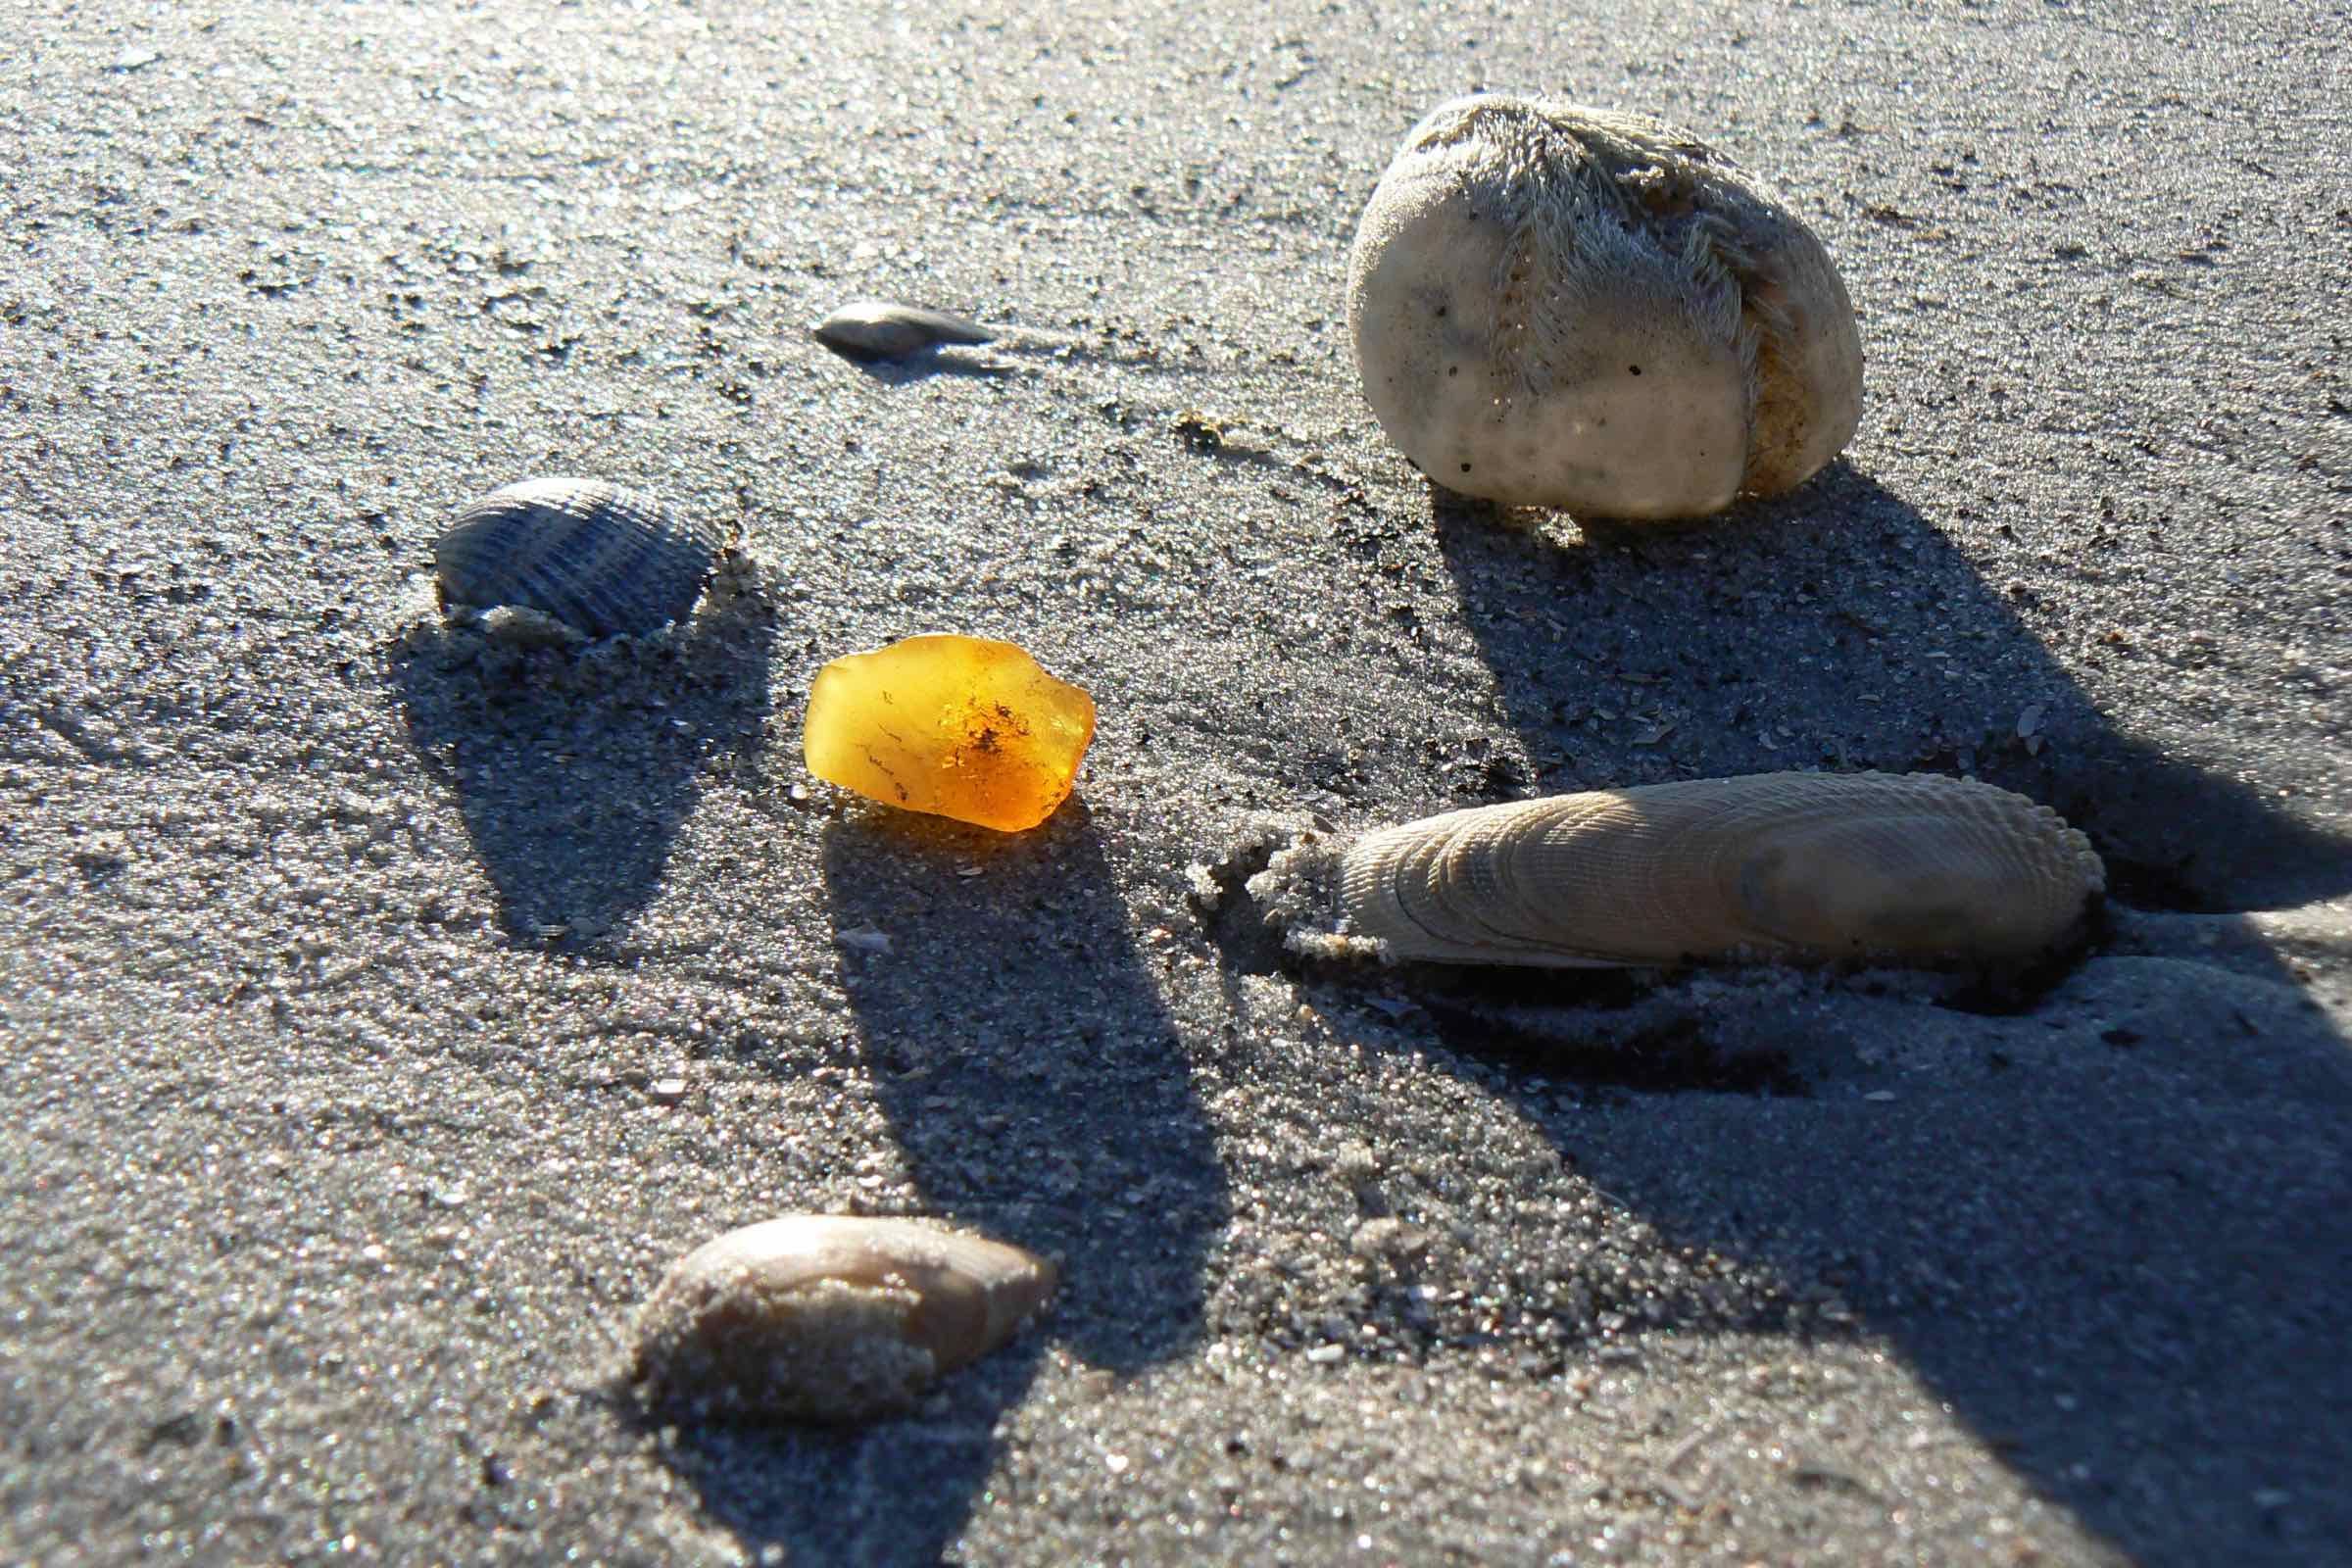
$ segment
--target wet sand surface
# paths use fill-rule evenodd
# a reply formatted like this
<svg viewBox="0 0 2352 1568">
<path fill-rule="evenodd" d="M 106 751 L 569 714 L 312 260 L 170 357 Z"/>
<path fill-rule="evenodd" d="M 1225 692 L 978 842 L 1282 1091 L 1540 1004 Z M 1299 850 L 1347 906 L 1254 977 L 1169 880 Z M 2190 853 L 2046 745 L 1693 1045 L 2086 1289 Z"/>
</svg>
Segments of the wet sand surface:
<svg viewBox="0 0 2352 1568">
<path fill-rule="evenodd" d="M 955 8 L 131 6 L 20 8 L 0 56 L 0 1560 L 673 1562 L 2316 1563 L 2352 1561 L 2352 243 L 2342 8 L 1628 6 L 1530 17 L 1489 7 L 1075 8 L 1054 22 Z M 1402 132 L 1437 100 L 1476 87 L 1544 91 L 1682 121 L 1785 193 L 1835 254 L 1861 315 L 1868 404 L 1846 457 L 1794 494 L 1690 527 L 1608 526 L 1472 505 L 1435 489 L 1386 444 L 1358 395 L 1339 296 L 1356 213 Z M 1276 823 L 1365 827 L 1523 794 L 1795 767 L 1972 772 L 2056 806 L 2107 856 L 2114 919 L 2087 955 L 2030 983 L 1773 968 L 1505 979 L 1285 964 L 1238 891 Z M 1057 1257 L 1065 1288 L 1037 1327 L 900 1419 L 846 1435 L 649 1419 L 612 1391 L 633 1309 L 671 1258 L 728 1227 L 797 1209 L 943 1215 Z M 830 657 L 929 629 L 1011 638 L 1095 694 L 1102 725 L 1075 799 L 1025 836 L 897 815 L 806 778 L 798 739 L 809 677 Z M 466 503 L 516 477 L 595 473 L 741 527 L 741 556 L 688 625 L 580 653 L 489 643 L 433 612 L 429 545 Z M 807 333 L 855 296 L 893 298 L 1059 336 L 859 368 Z"/>
</svg>

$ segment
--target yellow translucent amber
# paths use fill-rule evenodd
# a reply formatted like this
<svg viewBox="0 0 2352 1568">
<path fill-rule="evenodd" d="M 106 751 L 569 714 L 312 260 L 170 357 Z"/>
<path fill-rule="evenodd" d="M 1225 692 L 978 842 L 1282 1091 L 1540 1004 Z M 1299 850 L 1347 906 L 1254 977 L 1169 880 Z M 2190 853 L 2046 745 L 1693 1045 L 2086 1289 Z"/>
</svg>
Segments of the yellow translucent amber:
<svg viewBox="0 0 2352 1568">
<path fill-rule="evenodd" d="M 1006 831 L 1020 831 L 1044 822 L 1068 795 L 1095 729 L 1095 706 L 1086 692 L 1048 673 L 1028 653 L 1011 643 L 947 634 L 914 636 L 874 652 L 846 656 L 820 668 L 810 688 L 804 733 L 806 764 L 814 775 L 887 804 Z"/>
</svg>

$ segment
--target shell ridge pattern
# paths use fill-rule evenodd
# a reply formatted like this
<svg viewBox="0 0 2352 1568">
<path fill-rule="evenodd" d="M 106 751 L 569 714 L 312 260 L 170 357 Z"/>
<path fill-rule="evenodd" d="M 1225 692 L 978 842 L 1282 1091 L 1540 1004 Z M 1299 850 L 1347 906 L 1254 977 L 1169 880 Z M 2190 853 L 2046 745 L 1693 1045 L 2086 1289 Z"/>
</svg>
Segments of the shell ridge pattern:
<svg viewBox="0 0 2352 1568">
<path fill-rule="evenodd" d="M 1528 830 L 1518 833 L 1510 850 L 1519 930 L 1541 934 L 1542 946 L 1602 963 L 1633 922 L 1631 913 L 1656 897 L 1645 857 L 1639 853 L 1640 818 L 1617 794 L 1604 792 L 1532 803 L 1542 808 L 1529 812 Z"/>
<path fill-rule="evenodd" d="M 1502 948 L 1538 951 L 1541 945 L 1530 940 L 1531 927 L 1524 918 L 1510 848 L 1511 837 L 1543 802 L 1524 802 L 1494 808 L 1469 808 L 1456 813 L 1443 860 L 1437 866 L 1441 879 L 1438 892 L 1445 919 L 1438 933 L 1454 945 L 1468 949 Z"/>
<path fill-rule="evenodd" d="M 1416 932 L 1441 945 L 1453 945 L 1454 914 L 1451 906 L 1452 869 L 1449 864 L 1454 846 L 1449 836 L 1435 835 L 1424 841 L 1400 841 L 1401 858 L 1396 862 L 1399 873 L 1394 880 L 1397 910 Z"/>
<path fill-rule="evenodd" d="M 524 481 L 494 492 L 468 508 L 435 545 L 436 563 L 445 600 L 482 608 L 513 604 L 551 615 L 592 635 L 649 631 L 689 613 L 724 539 L 712 528 L 680 519 L 657 497 L 592 479 L 554 478 Z"/>
<path fill-rule="evenodd" d="M 1712 853 L 1702 830 L 1708 820 L 1738 808 L 1738 802 L 1692 794 L 1671 783 L 1646 792 L 1605 792 L 1561 816 L 1563 825 L 1573 820 L 1573 835 L 1547 835 L 1537 854 L 1552 876 L 1578 890 L 1575 898 L 1559 900 L 1549 917 L 1556 928 L 1578 915 L 1574 929 L 1559 929 L 1556 939 L 1583 953 L 1640 953 L 1657 962 L 1676 962 L 1740 941 L 1735 925 L 1725 920 Z"/>
<path fill-rule="evenodd" d="M 1442 827 L 1443 815 L 1427 824 L 1433 831 L 1417 834 L 1406 829 L 1392 829 L 1371 835 L 1342 860 L 1341 893 L 1343 906 L 1355 912 L 1355 924 L 1363 933 L 1389 943 L 1401 956 L 1453 951 L 1444 901 L 1443 861 L 1449 846 Z"/>
<path fill-rule="evenodd" d="M 1448 837 L 1448 851 L 1445 864 L 1448 925 L 1459 940 L 1476 943 L 1524 943 L 1524 903 L 1515 873 L 1517 865 L 1509 851 L 1513 830 L 1529 813 L 1522 808 L 1482 814 L 1474 810 L 1463 814 Z"/>
</svg>

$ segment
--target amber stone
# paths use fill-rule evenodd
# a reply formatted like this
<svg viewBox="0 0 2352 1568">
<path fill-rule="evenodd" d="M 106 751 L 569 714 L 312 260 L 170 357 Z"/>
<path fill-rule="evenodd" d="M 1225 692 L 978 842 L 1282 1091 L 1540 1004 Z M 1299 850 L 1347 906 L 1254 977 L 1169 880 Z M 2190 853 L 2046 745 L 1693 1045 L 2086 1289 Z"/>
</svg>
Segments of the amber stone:
<svg viewBox="0 0 2352 1568">
<path fill-rule="evenodd" d="M 1069 794 L 1095 728 L 1095 706 L 1086 692 L 1048 673 L 1028 653 L 1011 643 L 948 634 L 914 636 L 874 652 L 846 656 L 823 666 L 811 684 L 804 734 L 806 764 L 816 776 L 887 804 L 1006 831 L 1021 831 L 1044 822 Z"/>
</svg>

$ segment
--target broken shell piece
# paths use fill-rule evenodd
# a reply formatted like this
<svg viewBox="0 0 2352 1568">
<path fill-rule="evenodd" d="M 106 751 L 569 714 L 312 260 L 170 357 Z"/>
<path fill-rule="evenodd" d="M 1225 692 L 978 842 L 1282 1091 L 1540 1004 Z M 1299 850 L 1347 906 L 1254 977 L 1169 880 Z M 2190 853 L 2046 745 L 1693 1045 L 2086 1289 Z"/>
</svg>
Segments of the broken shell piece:
<svg viewBox="0 0 2352 1568">
<path fill-rule="evenodd" d="M 1366 396 L 1387 435 L 1434 481 L 1470 496 L 1619 518 L 1691 517 L 1718 512 L 1740 494 L 1770 495 L 1797 486 L 1842 449 L 1860 419 L 1862 352 L 1849 298 L 1824 247 L 1793 212 L 1702 144 L 1658 122 L 1545 100 L 1479 94 L 1443 104 L 1415 126 L 1368 201 L 1350 258 L 1347 311 Z"/>
<path fill-rule="evenodd" d="M 937 1377 L 975 1360 L 1005 1343 L 1056 1285 L 1054 1264 L 1010 1245 L 907 1219 L 795 1214 L 737 1229 L 692 1250 L 672 1266 L 639 1313 L 633 1378 L 658 1400 L 733 1416 L 834 1423 L 859 1422 L 904 1409 Z"/>
<path fill-rule="evenodd" d="M 1546 966 L 1667 965 L 1687 960 L 1872 958 L 1911 963 L 2031 959 L 2078 933 L 2104 885 L 2102 864 L 2084 837 L 2044 807 L 1991 785 L 1929 775 L 1778 773 L 1595 792 L 1464 809 L 1370 834 L 1344 855 L 1339 873 L 1342 917 L 1354 936 L 1377 940 L 1391 958 Z"/>
<path fill-rule="evenodd" d="M 1000 334 L 995 329 L 973 320 L 916 307 L 880 300 L 858 300 L 835 310 L 811 330 L 818 343 L 850 359 L 870 361 L 902 358 L 944 344 L 970 345 L 989 343 Z"/>
<path fill-rule="evenodd" d="M 804 736 L 806 765 L 820 778 L 895 806 L 1011 832 L 1044 822 L 1069 794 L 1095 728 L 1095 706 L 1086 692 L 1053 676 L 1012 643 L 947 634 L 911 637 L 880 650 L 837 659 L 820 669 L 810 687 Z"/>
<path fill-rule="evenodd" d="M 560 477 L 528 480 L 504 487 L 470 506 L 434 545 L 441 606 L 509 607 L 545 615 L 591 636 L 648 632 L 688 615 L 701 594 L 725 537 L 713 529 L 681 519 L 653 495 L 592 479 Z"/>
</svg>

